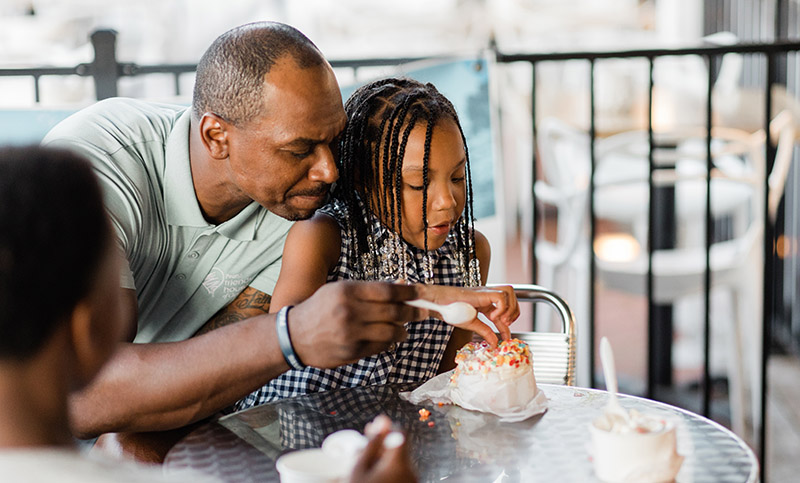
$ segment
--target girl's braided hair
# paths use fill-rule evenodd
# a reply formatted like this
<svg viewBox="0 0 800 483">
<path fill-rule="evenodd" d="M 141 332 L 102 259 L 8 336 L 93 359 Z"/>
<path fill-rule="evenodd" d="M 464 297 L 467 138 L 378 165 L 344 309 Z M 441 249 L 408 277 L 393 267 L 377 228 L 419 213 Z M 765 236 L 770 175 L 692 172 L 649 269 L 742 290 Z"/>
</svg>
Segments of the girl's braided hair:
<svg viewBox="0 0 800 483">
<path fill-rule="evenodd" d="M 432 132 L 436 124 L 442 120 L 451 120 L 458 126 L 466 156 L 466 176 L 467 188 L 465 210 L 454 227 L 457 249 L 468 267 L 475 264 L 475 246 L 472 184 L 467 144 L 456 112 L 451 102 L 430 83 L 425 84 L 408 78 L 388 78 L 369 83 L 356 90 L 344 105 L 349 120 L 340 140 L 339 178 L 331 194 L 347 208 L 350 234 L 357 238 L 350 258 L 358 261 L 361 273 L 368 273 L 363 260 L 372 260 L 373 266 L 378 266 L 378 254 L 371 250 L 367 238 L 370 230 L 369 213 L 374 213 L 402 238 L 401 198 L 402 194 L 402 162 L 410 133 L 417 125 L 426 127 L 423 166 L 423 203 L 421 208 L 425 230 L 424 247 L 428 252 L 427 227 L 427 204 L 428 172 Z M 367 212 L 361 212 L 359 197 Z"/>
</svg>

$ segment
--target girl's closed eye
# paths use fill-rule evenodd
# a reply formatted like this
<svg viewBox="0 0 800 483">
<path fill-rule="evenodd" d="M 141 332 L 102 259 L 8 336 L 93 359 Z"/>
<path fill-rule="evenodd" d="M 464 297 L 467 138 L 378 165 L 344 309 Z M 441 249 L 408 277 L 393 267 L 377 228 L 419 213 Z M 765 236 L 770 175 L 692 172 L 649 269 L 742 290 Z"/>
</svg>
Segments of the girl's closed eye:
<svg viewBox="0 0 800 483">
<path fill-rule="evenodd" d="M 465 168 L 466 160 L 462 160 L 451 173 L 451 181 L 454 183 L 458 183 L 462 182 L 466 180 L 466 170 Z"/>
<path fill-rule="evenodd" d="M 412 168 L 407 170 L 405 169 L 402 177 L 404 186 L 411 190 L 416 191 L 423 191 L 425 183 L 422 175 L 421 170 Z"/>
</svg>

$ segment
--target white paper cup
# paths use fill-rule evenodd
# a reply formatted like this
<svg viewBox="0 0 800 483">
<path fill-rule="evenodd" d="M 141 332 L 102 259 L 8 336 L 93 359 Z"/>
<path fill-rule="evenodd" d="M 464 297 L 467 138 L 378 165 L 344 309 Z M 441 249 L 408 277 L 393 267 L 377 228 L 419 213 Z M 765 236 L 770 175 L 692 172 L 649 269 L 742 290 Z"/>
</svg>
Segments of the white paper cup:
<svg viewBox="0 0 800 483">
<path fill-rule="evenodd" d="M 676 452 L 676 433 L 674 423 L 667 421 L 661 430 L 640 433 L 635 431 L 622 433 L 610 431 L 596 425 L 597 419 L 590 426 L 593 465 L 596 476 L 604 482 L 662 482 L 674 480 L 684 458 Z"/>
<path fill-rule="evenodd" d="M 281 456 L 276 460 L 276 466 L 282 483 L 335 483 L 346 482 L 349 476 L 350 466 L 346 461 L 342 461 L 325 454 L 321 449 L 315 448 L 295 451 Z"/>
</svg>

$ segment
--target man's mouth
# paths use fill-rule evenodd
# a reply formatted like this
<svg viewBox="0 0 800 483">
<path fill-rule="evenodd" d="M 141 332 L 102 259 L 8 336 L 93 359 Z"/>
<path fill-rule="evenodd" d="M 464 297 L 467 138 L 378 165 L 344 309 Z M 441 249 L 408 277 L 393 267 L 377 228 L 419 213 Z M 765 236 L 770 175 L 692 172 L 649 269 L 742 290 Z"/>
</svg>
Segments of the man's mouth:
<svg viewBox="0 0 800 483">
<path fill-rule="evenodd" d="M 303 199 L 313 201 L 317 201 L 322 202 L 327 196 L 329 192 L 329 186 L 324 186 L 319 188 L 291 193 L 289 197 Z"/>
</svg>

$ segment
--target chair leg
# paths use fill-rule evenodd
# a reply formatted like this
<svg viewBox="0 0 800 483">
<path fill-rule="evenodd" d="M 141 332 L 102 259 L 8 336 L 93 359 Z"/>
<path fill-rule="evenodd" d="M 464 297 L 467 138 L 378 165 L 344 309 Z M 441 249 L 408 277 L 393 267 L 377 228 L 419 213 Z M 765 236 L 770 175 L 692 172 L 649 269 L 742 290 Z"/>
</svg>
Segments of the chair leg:
<svg viewBox="0 0 800 483">
<path fill-rule="evenodd" d="M 763 246 L 763 237 L 756 242 L 743 267 L 739 280 L 736 293 L 738 302 L 739 326 L 743 344 L 742 363 L 746 369 L 744 382 L 746 392 L 749 392 L 749 411 L 746 415 L 749 425 L 751 439 L 745 438 L 747 442 L 754 444 L 760 431 L 761 425 L 765 423 L 761 418 L 761 367 L 763 332 L 763 322 L 762 318 L 763 302 L 762 280 L 760 276 L 753 276 L 753 274 L 760 274 L 763 270 L 763 257 L 760 250 Z"/>
<path fill-rule="evenodd" d="M 586 257 L 576 257 L 570 271 L 572 276 L 569 282 L 569 296 L 572 298 L 568 301 L 573 308 L 577 326 L 576 330 L 578 334 L 576 352 L 577 359 L 576 382 L 578 386 L 588 386 L 593 365 L 590 356 L 590 348 L 591 342 L 587 336 L 590 322 L 589 303 L 591 284 L 588 267 L 584 261 Z"/>
<path fill-rule="evenodd" d="M 745 439 L 747 435 L 746 415 L 745 364 L 745 355 L 742 341 L 741 318 L 738 301 L 739 297 L 748 295 L 739 293 L 735 290 L 731 290 L 732 313 L 730 331 L 731 339 L 729 344 L 728 385 L 732 430 Z"/>
</svg>

